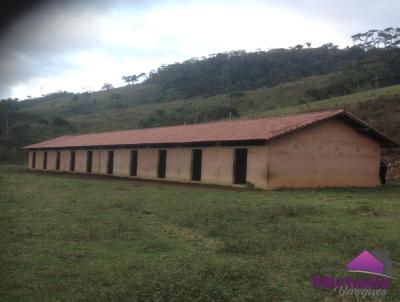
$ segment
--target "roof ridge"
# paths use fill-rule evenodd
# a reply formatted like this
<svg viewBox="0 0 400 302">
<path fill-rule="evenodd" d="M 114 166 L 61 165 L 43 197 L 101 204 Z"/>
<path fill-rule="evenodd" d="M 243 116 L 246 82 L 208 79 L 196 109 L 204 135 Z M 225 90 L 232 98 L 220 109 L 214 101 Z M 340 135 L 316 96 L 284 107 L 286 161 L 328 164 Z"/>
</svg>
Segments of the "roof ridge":
<svg viewBox="0 0 400 302">
<path fill-rule="evenodd" d="M 230 119 L 226 119 L 207 122 L 198 123 L 194 124 L 184 124 L 164 126 L 157 127 L 143 128 L 139 128 L 120 130 L 115 130 L 98 132 L 84 133 L 69 135 L 67 136 L 76 137 L 86 135 L 95 135 L 113 133 L 117 133 L 133 131 L 144 131 L 149 130 L 170 128 L 179 127 L 191 127 L 203 125 L 208 125 L 213 124 L 234 122 L 245 121 L 250 121 L 263 119 L 283 117 L 290 116 L 295 116 L 302 115 L 306 114 L 335 112 L 340 113 L 346 111 L 341 108 L 339 109 L 330 109 L 326 110 L 308 111 L 291 114 L 290 113 L 278 115 L 250 117 L 246 117 Z"/>
</svg>

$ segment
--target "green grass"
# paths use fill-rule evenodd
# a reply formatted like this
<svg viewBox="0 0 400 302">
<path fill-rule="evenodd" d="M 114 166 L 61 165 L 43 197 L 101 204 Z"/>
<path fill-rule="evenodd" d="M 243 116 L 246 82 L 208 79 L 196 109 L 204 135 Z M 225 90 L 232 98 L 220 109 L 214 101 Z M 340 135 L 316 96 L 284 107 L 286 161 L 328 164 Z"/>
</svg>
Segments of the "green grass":
<svg viewBox="0 0 400 302">
<path fill-rule="evenodd" d="M 12 166 L 0 166 L 0 301 L 338 301 L 337 296 L 332 291 L 311 289 L 310 278 L 314 273 L 324 273 L 324 268 L 344 269 L 347 262 L 364 249 L 383 248 L 388 250 L 394 262 L 394 287 L 385 301 L 398 301 L 400 297 L 399 275 L 400 247 L 400 181 L 391 181 L 385 188 L 351 189 L 288 190 L 271 192 L 257 191 L 241 191 L 201 186 L 190 186 L 138 181 L 30 172 L 23 168 Z"/>
<path fill-rule="evenodd" d="M 162 93 L 160 85 L 152 84 L 142 84 L 138 85 L 128 85 L 123 87 L 107 90 L 95 91 L 86 96 L 81 94 L 77 94 L 75 99 L 72 94 L 65 94 L 42 97 L 30 100 L 23 101 L 23 111 L 34 113 L 60 114 L 65 116 L 72 115 L 79 113 L 84 114 L 95 111 L 106 111 L 137 106 L 146 103 L 153 103 L 160 99 Z M 114 94 L 118 94 L 120 98 L 116 99 L 110 98 Z"/>
<path fill-rule="evenodd" d="M 22 111 L 28 113 L 50 115 L 58 114 L 67 119 L 78 131 L 84 133 L 138 128 L 140 121 L 152 115 L 159 110 L 179 116 L 178 110 L 183 110 L 183 115 L 191 122 L 188 112 L 195 112 L 195 107 L 204 112 L 213 106 L 224 106 L 231 107 L 238 111 L 241 117 L 252 116 L 266 116 L 295 113 L 307 111 L 337 108 L 345 108 L 362 114 L 359 109 L 360 104 L 370 102 L 384 105 L 387 98 L 398 98 L 400 94 L 400 84 L 382 88 L 369 90 L 319 101 L 309 101 L 308 105 L 300 104 L 300 100 L 306 99 L 305 92 L 310 89 L 322 88 L 328 85 L 339 76 L 335 73 L 325 75 L 308 77 L 297 81 L 287 83 L 271 88 L 265 87 L 253 90 L 245 91 L 243 97 L 235 98 L 228 94 L 224 94 L 208 97 L 198 96 L 186 99 L 178 99 L 165 102 L 156 102 L 158 98 L 162 97 L 162 92 L 160 86 L 143 84 L 123 87 L 107 91 L 94 92 L 88 97 L 81 96 L 78 101 L 72 101 L 72 95 L 61 96 L 56 99 L 27 101 Z M 396 127 L 396 122 L 385 123 L 385 118 L 372 119 L 373 125 L 379 128 Z M 123 97 L 119 100 L 112 100 L 109 96 L 113 93 L 118 93 Z M 368 112 L 364 117 L 368 119 L 372 114 Z"/>
<path fill-rule="evenodd" d="M 307 111 L 327 109 L 342 108 L 348 107 L 349 108 L 356 108 L 360 103 L 374 101 L 379 101 L 381 97 L 381 99 L 385 99 L 385 97 L 400 97 L 400 85 L 395 85 L 377 89 L 373 89 L 356 93 L 350 94 L 344 96 L 331 98 L 319 101 L 311 102 L 307 104 L 302 104 L 290 105 L 281 107 L 264 112 L 263 115 L 268 115 L 289 114 Z"/>
<path fill-rule="evenodd" d="M 86 97 L 81 95 L 75 102 L 72 95 L 63 95 L 51 98 L 41 98 L 24 102 L 22 112 L 26 113 L 48 115 L 60 115 L 67 119 L 80 132 L 94 132 L 138 128 L 141 120 L 151 115 L 157 110 L 168 112 L 178 109 L 187 109 L 192 112 L 195 107 L 200 105 L 200 111 L 216 105 L 233 107 L 239 111 L 242 116 L 250 115 L 256 112 L 263 112 L 272 108 L 297 104 L 299 100 L 303 98 L 306 90 L 313 88 L 321 88 L 328 85 L 339 76 L 335 73 L 330 74 L 308 77 L 301 80 L 287 83 L 274 87 L 269 88 L 265 87 L 253 90 L 246 91 L 244 97 L 234 98 L 227 94 L 223 94 L 209 97 L 199 96 L 186 99 L 178 99 L 166 101 L 162 101 L 163 93 L 159 85 L 142 84 L 127 86 L 106 91 L 97 91 Z M 121 99 L 114 100 L 109 97 L 114 93 L 121 94 Z"/>
</svg>

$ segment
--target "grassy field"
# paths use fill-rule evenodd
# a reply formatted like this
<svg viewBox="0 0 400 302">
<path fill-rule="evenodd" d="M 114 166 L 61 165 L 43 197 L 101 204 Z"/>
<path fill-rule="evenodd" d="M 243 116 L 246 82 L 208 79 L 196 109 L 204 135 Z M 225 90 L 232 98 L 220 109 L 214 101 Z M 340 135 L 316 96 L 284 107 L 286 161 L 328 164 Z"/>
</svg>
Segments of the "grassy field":
<svg viewBox="0 0 400 302">
<path fill-rule="evenodd" d="M 276 301 L 339 301 L 333 291 L 311 288 L 310 279 L 313 274 L 323 274 L 326 268 L 345 269 L 345 265 L 362 250 L 380 248 L 388 250 L 394 262 L 394 285 L 385 301 L 400 301 L 399 273 L 400 251 L 400 181 L 392 181 L 384 188 L 357 189 L 284 190 L 271 192 L 255 191 L 239 191 L 231 189 L 115 179 L 34 172 L 15 166 L 0 166 L 0 301 Z"/>
<path fill-rule="evenodd" d="M 289 105 L 270 110 L 263 113 L 263 115 L 274 115 L 289 114 L 296 113 L 304 111 L 314 111 L 326 109 L 343 108 L 356 108 L 361 103 L 375 101 L 385 100 L 385 97 L 400 97 L 400 85 L 392 85 L 394 86 L 383 87 L 385 88 L 373 89 L 351 94 L 308 103 L 307 105 L 303 104 Z"/>
<path fill-rule="evenodd" d="M 160 86 L 147 84 L 131 85 L 106 91 L 98 91 L 86 96 L 81 96 L 75 100 L 72 94 L 40 98 L 23 102 L 22 112 L 26 113 L 43 115 L 43 117 L 57 115 L 64 117 L 80 132 L 93 132 L 126 129 L 138 128 L 141 120 L 152 115 L 155 111 L 159 110 L 180 115 L 176 110 L 185 110 L 184 115 L 191 121 L 188 112 L 193 112 L 198 106 L 200 111 L 206 111 L 213 106 L 226 106 L 234 108 L 239 111 L 241 115 L 247 115 L 282 106 L 296 105 L 304 96 L 306 90 L 313 88 L 322 88 L 328 85 L 337 77 L 337 73 L 327 75 L 313 76 L 296 81 L 283 84 L 276 87 L 264 87 L 243 92 L 245 96 L 238 98 L 231 97 L 229 93 L 209 97 L 199 96 L 186 99 L 177 99 L 166 101 L 162 101 L 163 94 Z M 119 94 L 121 98 L 116 100 L 111 98 L 113 94 Z"/>
</svg>

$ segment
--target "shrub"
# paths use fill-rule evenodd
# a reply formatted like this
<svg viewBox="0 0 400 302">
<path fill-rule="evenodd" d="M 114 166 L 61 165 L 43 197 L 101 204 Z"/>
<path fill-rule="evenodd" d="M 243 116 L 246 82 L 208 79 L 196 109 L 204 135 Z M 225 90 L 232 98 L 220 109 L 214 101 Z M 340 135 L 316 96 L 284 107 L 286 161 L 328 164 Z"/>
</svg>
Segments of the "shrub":
<svg viewBox="0 0 400 302">
<path fill-rule="evenodd" d="M 53 117 L 52 121 L 52 125 L 56 127 L 67 127 L 71 126 L 69 122 L 63 118 L 61 117 L 55 116 L 57 117 Z"/>
</svg>

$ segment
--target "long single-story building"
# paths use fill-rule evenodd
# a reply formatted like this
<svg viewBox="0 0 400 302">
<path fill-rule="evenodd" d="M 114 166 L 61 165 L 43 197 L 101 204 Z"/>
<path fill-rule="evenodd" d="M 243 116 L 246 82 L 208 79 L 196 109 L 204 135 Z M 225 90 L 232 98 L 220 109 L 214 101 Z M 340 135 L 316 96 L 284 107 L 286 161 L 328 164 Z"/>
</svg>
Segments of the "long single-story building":
<svg viewBox="0 0 400 302">
<path fill-rule="evenodd" d="M 398 146 L 395 142 L 345 110 L 330 110 L 281 116 L 221 121 L 201 124 L 172 126 L 168 127 L 63 136 L 25 147 L 29 153 L 29 168 L 36 170 L 58 171 L 76 173 L 101 174 L 125 177 L 234 186 L 248 186 L 264 189 L 273 189 L 287 187 L 341 187 L 346 186 L 371 187 L 379 185 L 379 164 L 381 156 L 381 147 Z"/>
</svg>

